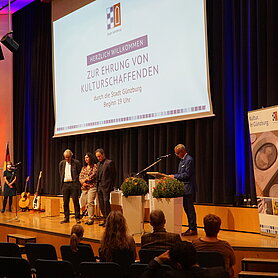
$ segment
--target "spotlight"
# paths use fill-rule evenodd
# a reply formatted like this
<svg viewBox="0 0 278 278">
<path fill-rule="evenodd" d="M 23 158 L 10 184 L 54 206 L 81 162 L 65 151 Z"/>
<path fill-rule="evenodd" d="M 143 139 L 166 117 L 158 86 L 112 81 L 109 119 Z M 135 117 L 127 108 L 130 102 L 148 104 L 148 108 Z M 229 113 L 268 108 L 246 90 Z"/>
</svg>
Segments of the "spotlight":
<svg viewBox="0 0 278 278">
<path fill-rule="evenodd" d="M 0 44 L 0 60 L 4 60 L 4 57 L 3 52 Z"/>
<path fill-rule="evenodd" d="M 14 52 L 18 50 L 19 46 L 19 44 L 14 40 L 13 39 L 10 35 L 10 33 L 8 33 L 1 39 L 1 43 L 7 47 L 11 52 Z"/>
</svg>

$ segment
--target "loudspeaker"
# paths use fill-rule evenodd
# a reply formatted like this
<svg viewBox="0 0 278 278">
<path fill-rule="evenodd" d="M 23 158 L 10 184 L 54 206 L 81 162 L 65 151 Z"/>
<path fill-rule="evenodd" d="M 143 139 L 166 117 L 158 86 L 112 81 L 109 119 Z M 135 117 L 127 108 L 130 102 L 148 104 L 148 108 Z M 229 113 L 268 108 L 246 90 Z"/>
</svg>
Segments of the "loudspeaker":
<svg viewBox="0 0 278 278">
<path fill-rule="evenodd" d="M 0 60 L 4 60 L 4 57 L 3 52 L 0 44 Z"/>
<path fill-rule="evenodd" d="M 11 52 L 14 52 L 18 50 L 19 46 L 19 44 L 9 36 L 9 34 L 5 35 L 1 40 L 2 44 L 6 46 Z"/>
</svg>

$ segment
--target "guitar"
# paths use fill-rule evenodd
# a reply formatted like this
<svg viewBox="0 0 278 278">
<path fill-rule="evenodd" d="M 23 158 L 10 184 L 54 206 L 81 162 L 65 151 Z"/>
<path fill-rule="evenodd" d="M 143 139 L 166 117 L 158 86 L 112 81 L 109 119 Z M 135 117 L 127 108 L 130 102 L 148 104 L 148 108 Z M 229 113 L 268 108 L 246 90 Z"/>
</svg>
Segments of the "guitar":
<svg viewBox="0 0 278 278">
<path fill-rule="evenodd" d="M 29 200 L 30 193 L 28 192 L 27 194 L 27 185 L 29 181 L 30 177 L 28 176 L 26 179 L 24 192 L 21 193 L 21 197 L 19 201 L 19 206 L 21 209 L 25 209 L 28 208 L 28 207 L 30 203 L 30 198 Z"/>
<path fill-rule="evenodd" d="M 35 210 L 39 210 L 40 206 L 40 196 L 38 194 L 40 182 L 42 174 L 42 171 L 40 171 L 38 179 L 36 191 L 34 195 L 33 204 L 33 209 Z"/>
</svg>

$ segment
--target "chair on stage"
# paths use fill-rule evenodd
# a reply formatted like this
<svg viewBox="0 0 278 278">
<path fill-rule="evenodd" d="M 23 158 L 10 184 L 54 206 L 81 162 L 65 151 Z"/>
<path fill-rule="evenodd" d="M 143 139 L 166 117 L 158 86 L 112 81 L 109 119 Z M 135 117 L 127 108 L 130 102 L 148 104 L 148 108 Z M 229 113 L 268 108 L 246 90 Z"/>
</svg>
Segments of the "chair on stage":
<svg viewBox="0 0 278 278">
<path fill-rule="evenodd" d="M 80 264 L 80 268 L 81 278 L 102 278 L 106 277 L 121 278 L 123 277 L 123 274 L 120 265 L 116 263 L 110 262 L 84 262 Z"/>
<path fill-rule="evenodd" d="M 25 259 L 16 257 L 0 257 L 0 277 L 17 278 L 17 277 L 24 278 L 30 278 L 32 277 L 29 263 Z"/>
<path fill-rule="evenodd" d="M 4 242 L 0 242 L 0 256 L 9 257 L 16 257 L 21 258 L 21 254 L 19 246 L 15 243 Z"/>
<path fill-rule="evenodd" d="M 35 268 L 35 261 L 38 259 L 53 260 L 57 260 L 57 256 L 55 247 L 54 246 L 50 244 L 32 243 L 26 243 L 25 247 L 27 258 L 31 266 L 31 268 Z"/>
<path fill-rule="evenodd" d="M 70 262 L 66 261 L 50 260 L 38 259 L 35 261 L 36 273 L 36 278 L 76 278 L 75 273 L 72 265 Z"/>
<path fill-rule="evenodd" d="M 68 261 L 72 263 L 74 270 L 77 274 L 79 271 L 79 266 L 81 262 L 95 262 L 96 260 L 94 253 L 90 245 L 78 245 L 78 249 L 77 252 L 72 251 L 71 246 L 69 245 L 62 245 L 60 248 L 62 259 Z"/>
<path fill-rule="evenodd" d="M 160 255 L 166 251 L 167 250 L 161 249 L 141 249 L 139 250 L 139 254 L 140 262 L 146 264 L 147 264 L 155 257 Z"/>
<path fill-rule="evenodd" d="M 213 251 L 197 251 L 198 262 L 201 267 L 212 267 L 223 266 L 225 269 L 225 262 L 223 254 Z"/>
</svg>

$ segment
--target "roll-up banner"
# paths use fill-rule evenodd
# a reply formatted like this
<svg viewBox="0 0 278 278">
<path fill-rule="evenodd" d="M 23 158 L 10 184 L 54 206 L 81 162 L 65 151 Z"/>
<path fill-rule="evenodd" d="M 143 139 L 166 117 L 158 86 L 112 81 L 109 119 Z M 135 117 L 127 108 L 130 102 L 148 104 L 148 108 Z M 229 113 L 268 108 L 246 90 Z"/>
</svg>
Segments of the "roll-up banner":
<svg viewBox="0 0 278 278">
<path fill-rule="evenodd" d="M 260 227 L 261 232 L 266 234 L 278 236 L 278 106 L 272 106 L 272 107 L 251 111 L 248 114 L 249 127 L 252 153 L 253 164 L 257 198 Z"/>
</svg>

